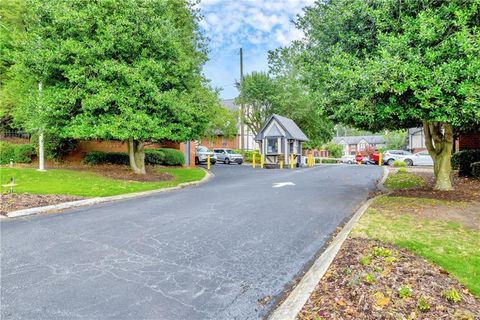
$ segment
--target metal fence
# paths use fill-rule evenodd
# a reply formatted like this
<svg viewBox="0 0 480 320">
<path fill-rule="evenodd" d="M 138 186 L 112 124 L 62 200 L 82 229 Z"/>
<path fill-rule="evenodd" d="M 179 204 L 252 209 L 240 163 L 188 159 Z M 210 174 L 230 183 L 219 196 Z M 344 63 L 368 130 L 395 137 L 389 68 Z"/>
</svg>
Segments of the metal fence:
<svg viewBox="0 0 480 320">
<path fill-rule="evenodd" d="M 21 131 L 15 131 L 11 130 L 13 131 L 1 131 L 0 134 L 0 140 L 7 139 L 30 139 L 31 135 L 29 133 Z"/>
</svg>

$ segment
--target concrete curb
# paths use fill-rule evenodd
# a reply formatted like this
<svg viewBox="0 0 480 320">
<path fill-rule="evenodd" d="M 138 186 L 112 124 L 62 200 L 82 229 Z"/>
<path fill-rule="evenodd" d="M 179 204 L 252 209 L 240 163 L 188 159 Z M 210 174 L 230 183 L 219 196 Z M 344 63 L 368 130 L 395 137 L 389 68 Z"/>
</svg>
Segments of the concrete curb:
<svg viewBox="0 0 480 320">
<path fill-rule="evenodd" d="M 68 202 L 47 206 L 31 208 L 14 211 L 7 213 L 7 218 L 13 218 L 45 213 L 51 213 L 73 208 L 109 202 L 139 198 L 182 189 L 191 186 L 199 185 L 205 183 L 211 179 L 214 175 L 213 173 L 205 169 L 201 168 L 207 175 L 199 181 L 183 183 L 179 184 L 178 186 L 153 190 L 106 197 L 100 197 Z"/>
<path fill-rule="evenodd" d="M 287 298 L 269 315 L 268 320 L 294 320 L 305 304 L 314 290 L 320 280 L 324 275 L 338 253 L 342 245 L 355 225 L 377 196 L 366 201 L 362 205 L 355 213 L 349 221 L 337 235 L 322 254 L 318 257 L 293 290 L 289 294 Z M 383 176 L 377 184 L 377 188 L 382 191 L 389 191 L 383 185 L 388 176 L 389 170 L 383 166 Z"/>
</svg>

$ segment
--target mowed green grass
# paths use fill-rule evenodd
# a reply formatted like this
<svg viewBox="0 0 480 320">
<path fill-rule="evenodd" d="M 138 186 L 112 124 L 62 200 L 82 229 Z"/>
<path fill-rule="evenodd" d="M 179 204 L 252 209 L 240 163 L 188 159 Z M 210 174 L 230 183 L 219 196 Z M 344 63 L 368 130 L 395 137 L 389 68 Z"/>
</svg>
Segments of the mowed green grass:
<svg viewBox="0 0 480 320">
<path fill-rule="evenodd" d="M 414 174 L 405 172 L 397 172 L 397 173 L 389 175 L 384 185 L 389 189 L 395 190 L 416 187 L 425 185 L 425 180 L 422 178 Z"/>
<path fill-rule="evenodd" d="M 196 168 L 157 168 L 158 171 L 172 175 L 174 179 L 168 181 L 150 182 L 143 182 L 123 180 L 107 178 L 93 172 L 58 169 L 52 169 L 45 172 L 39 172 L 32 168 L 0 168 L 0 180 L 2 185 L 8 183 L 11 177 L 14 177 L 17 185 L 14 189 L 15 193 L 52 194 L 74 195 L 88 197 L 102 197 L 170 187 L 176 186 L 182 183 L 201 180 L 206 174 L 203 170 Z M 6 192 L 7 188 L 2 188 L 2 192 Z"/>
<path fill-rule="evenodd" d="M 464 203 L 418 198 L 408 198 L 384 196 L 376 199 L 372 206 L 365 213 L 352 232 L 351 236 L 371 238 L 394 244 L 411 251 L 438 265 L 449 272 L 471 291 L 475 296 L 480 297 L 480 230 L 469 228 L 457 221 L 439 220 L 426 217 L 422 218 L 420 213 L 413 214 L 414 211 L 429 208 L 433 210 L 440 210 L 447 207 L 454 207 L 460 209 L 468 204 Z"/>
</svg>

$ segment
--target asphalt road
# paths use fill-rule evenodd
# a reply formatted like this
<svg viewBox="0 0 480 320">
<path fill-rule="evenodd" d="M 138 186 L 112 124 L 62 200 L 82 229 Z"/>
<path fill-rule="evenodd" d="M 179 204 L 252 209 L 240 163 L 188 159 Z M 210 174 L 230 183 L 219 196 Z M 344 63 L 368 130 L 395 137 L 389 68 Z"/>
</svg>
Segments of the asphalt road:
<svg viewBox="0 0 480 320">
<path fill-rule="evenodd" d="M 37 216 L 1 222 L 1 319 L 10 319 L 258 319 L 265 315 L 290 281 L 309 263 L 338 225 L 353 212 L 374 188 L 374 182 L 381 177 L 381 169 L 375 166 L 325 166 L 308 169 L 284 170 L 255 170 L 246 166 L 216 164 L 212 169 L 216 176 L 206 184 L 182 190 L 144 198 L 105 204 L 70 211 L 60 214 Z M 257 301 L 267 296 L 274 297 L 265 306 Z M 275 183 L 290 182 L 295 184 L 274 188 Z"/>
</svg>

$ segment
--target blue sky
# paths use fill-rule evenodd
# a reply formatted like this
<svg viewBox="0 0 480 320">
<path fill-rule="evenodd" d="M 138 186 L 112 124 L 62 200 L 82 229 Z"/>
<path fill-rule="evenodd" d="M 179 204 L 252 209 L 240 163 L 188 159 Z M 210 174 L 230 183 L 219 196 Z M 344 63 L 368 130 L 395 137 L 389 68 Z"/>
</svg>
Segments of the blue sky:
<svg viewBox="0 0 480 320">
<path fill-rule="evenodd" d="M 223 89 L 220 94 L 223 99 L 233 98 L 237 96 L 237 91 L 233 84 L 239 79 L 239 48 L 243 47 L 244 63 L 244 73 L 267 70 L 267 54 L 268 50 L 287 45 L 292 41 L 301 38 L 302 33 L 296 29 L 291 21 L 296 15 L 302 13 L 302 8 L 313 3 L 313 0 L 202 0 L 199 6 L 204 18 L 200 24 L 209 39 L 209 60 L 204 67 L 205 76 L 212 81 L 212 85 Z"/>
</svg>

